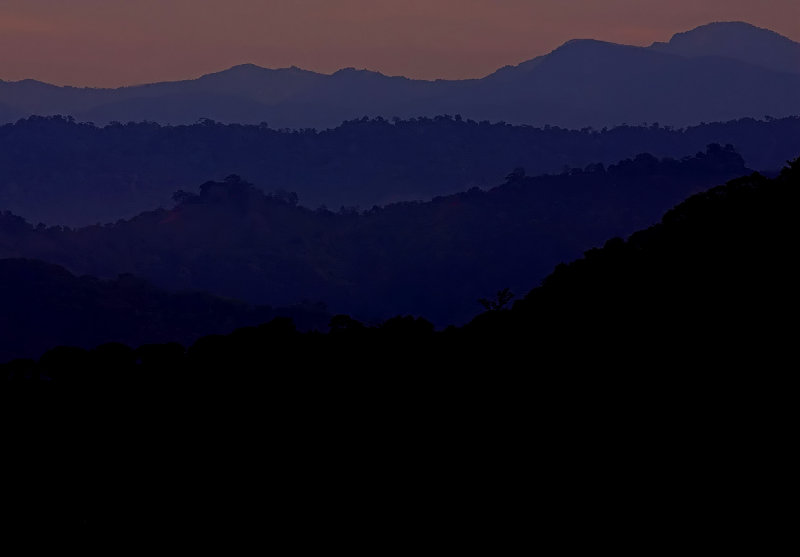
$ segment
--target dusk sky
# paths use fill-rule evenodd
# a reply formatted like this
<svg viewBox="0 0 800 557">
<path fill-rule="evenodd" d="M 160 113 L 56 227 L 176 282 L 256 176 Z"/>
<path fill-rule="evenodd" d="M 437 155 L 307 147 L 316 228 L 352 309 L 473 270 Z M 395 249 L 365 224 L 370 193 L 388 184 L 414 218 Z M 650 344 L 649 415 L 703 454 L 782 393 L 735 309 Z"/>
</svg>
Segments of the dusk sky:
<svg viewBox="0 0 800 557">
<path fill-rule="evenodd" d="M 571 38 L 591 38 L 636 45 L 668 40 L 671 35 L 713 21 L 740 20 L 771 29 L 800 42 L 800 0 L 298 0 L 0 0 L 0 80 L 32 78 L 53 83 L 83 86 L 117 86 L 167 80 L 186 79 L 247 62 L 273 68 L 292 66 L 328 73 L 343 67 L 369 68 L 386 74 L 428 79 L 481 77 L 504 65 L 515 64 L 550 51 Z"/>
</svg>

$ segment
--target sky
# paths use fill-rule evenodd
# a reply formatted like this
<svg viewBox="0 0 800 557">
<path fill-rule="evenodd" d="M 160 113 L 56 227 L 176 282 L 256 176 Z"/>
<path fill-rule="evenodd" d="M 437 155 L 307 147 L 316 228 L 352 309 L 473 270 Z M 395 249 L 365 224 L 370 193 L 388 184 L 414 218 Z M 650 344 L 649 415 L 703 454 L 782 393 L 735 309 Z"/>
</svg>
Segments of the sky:
<svg viewBox="0 0 800 557">
<path fill-rule="evenodd" d="M 60 85 L 108 87 L 191 78 L 247 62 L 270 68 L 296 66 L 329 74 L 343 67 L 365 68 L 388 74 L 424 79 L 482 77 L 500 67 L 521 62 L 546 53 L 573 38 L 590 38 L 643 46 L 712 21 L 746 21 L 800 41 L 800 0 L 0 0 L 0 80 L 32 78 Z"/>
</svg>

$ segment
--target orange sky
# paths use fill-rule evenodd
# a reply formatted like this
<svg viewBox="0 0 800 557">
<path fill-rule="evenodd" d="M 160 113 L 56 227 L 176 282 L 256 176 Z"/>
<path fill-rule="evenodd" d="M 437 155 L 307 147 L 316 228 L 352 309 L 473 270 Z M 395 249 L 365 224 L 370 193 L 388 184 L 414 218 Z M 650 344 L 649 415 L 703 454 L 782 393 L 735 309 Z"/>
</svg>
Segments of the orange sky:
<svg viewBox="0 0 800 557">
<path fill-rule="evenodd" d="M 266 67 L 296 66 L 327 73 L 349 66 L 372 69 L 388 74 L 430 79 L 480 77 L 504 65 L 517 63 L 547 52 L 571 38 L 593 38 L 643 46 L 711 21 L 744 20 L 800 41 L 800 0 L 308 0 L 0 0 L 0 80 L 33 78 L 53 83 L 86 86 L 115 86 L 195 77 L 248 61 Z"/>
</svg>

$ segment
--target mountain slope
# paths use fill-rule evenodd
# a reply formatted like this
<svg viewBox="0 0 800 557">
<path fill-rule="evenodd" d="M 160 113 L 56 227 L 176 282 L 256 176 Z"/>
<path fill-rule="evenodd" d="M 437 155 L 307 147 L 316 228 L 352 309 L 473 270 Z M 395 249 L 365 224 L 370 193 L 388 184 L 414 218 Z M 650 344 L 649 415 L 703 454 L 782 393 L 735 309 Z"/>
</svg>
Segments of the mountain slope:
<svg viewBox="0 0 800 557">
<path fill-rule="evenodd" d="M 679 125 L 709 121 L 724 121 L 747 115 L 787 115 L 800 112 L 800 74 L 779 73 L 735 60 L 705 57 L 689 58 L 648 49 L 593 40 L 573 40 L 558 48 L 539 61 L 532 69 L 524 65 L 504 71 L 502 82 L 493 75 L 467 89 L 452 102 L 464 115 L 479 107 L 482 99 L 490 99 L 493 105 L 481 107 L 481 117 L 519 122 L 548 123 L 574 128 L 586 126 L 600 127 L 615 123 L 657 122 Z"/>
</svg>

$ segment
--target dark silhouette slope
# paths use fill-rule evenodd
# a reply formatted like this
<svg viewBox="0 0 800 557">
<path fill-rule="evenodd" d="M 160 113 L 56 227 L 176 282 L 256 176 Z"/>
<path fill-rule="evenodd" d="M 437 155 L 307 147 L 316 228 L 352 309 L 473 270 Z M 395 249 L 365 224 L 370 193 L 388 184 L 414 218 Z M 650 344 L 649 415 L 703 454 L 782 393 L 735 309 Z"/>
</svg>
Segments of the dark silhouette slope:
<svg viewBox="0 0 800 557">
<path fill-rule="evenodd" d="M 798 309 L 796 289 L 800 275 L 794 260 L 798 236 L 795 213 L 800 197 L 800 159 L 796 160 L 772 181 L 754 173 L 692 197 L 666 213 L 659 224 L 631 235 L 627 240 L 610 239 L 602 249 L 589 250 L 583 258 L 559 267 L 510 311 L 484 313 L 471 323 L 472 334 L 536 338 L 565 357 L 565 365 L 591 360 L 612 361 L 622 369 L 665 370 L 684 375 L 694 371 L 720 378 L 734 371 L 741 374 L 763 373 L 778 379 L 792 357 L 796 327 L 792 320 Z M 573 348 L 580 345 L 582 353 L 576 353 Z"/>
<path fill-rule="evenodd" d="M 563 541 L 579 524 L 594 544 L 623 521 L 648 538 L 674 538 L 674 513 L 699 526 L 678 544 L 697 543 L 697 528 L 723 537 L 738 520 L 747 532 L 759 531 L 744 542 L 755 550 L 785 517 L 781 510 L 756 523 L 742 508 L 768 508 L 790 473 L 794 385 L 790 366 L 794 355 L 797 271 L 794 261 L 800 159 L 772 181 L 754 173 L 689 199 L 664 216 L 662 223 L 623 240 L 617 239 L 558 270 L 512 309 L 487 311 L 465 328 L 436 332 L 423 318 L 399 317 L 369 328 L 345 316 L 334 317 L 330 334 L 298 333 L 287 320 L 202 339 L 187 350 L 51 350 L 38 361 L 0 366 L 5 382 L 10 474 L 22 493 L 6 493 L 10 525 L 60 533 L 141 535 L 143 530 L 189 537 L 207 529 L 222 536 L 226 547 L 266 521 L 298 539 L 312 525 L 328 545 L 332 540 L 373 546 L 393 536 L 415 546 L 441 534 L 449 548 L 469 530 L 469 547 L 513 549 L 529 537 L 529 521 L 520 519 L 520 507 L 534 497 L 544 507 L 539 524 Z M 364 542 L 365 528 L 377 537 Z"/>
</svg>

